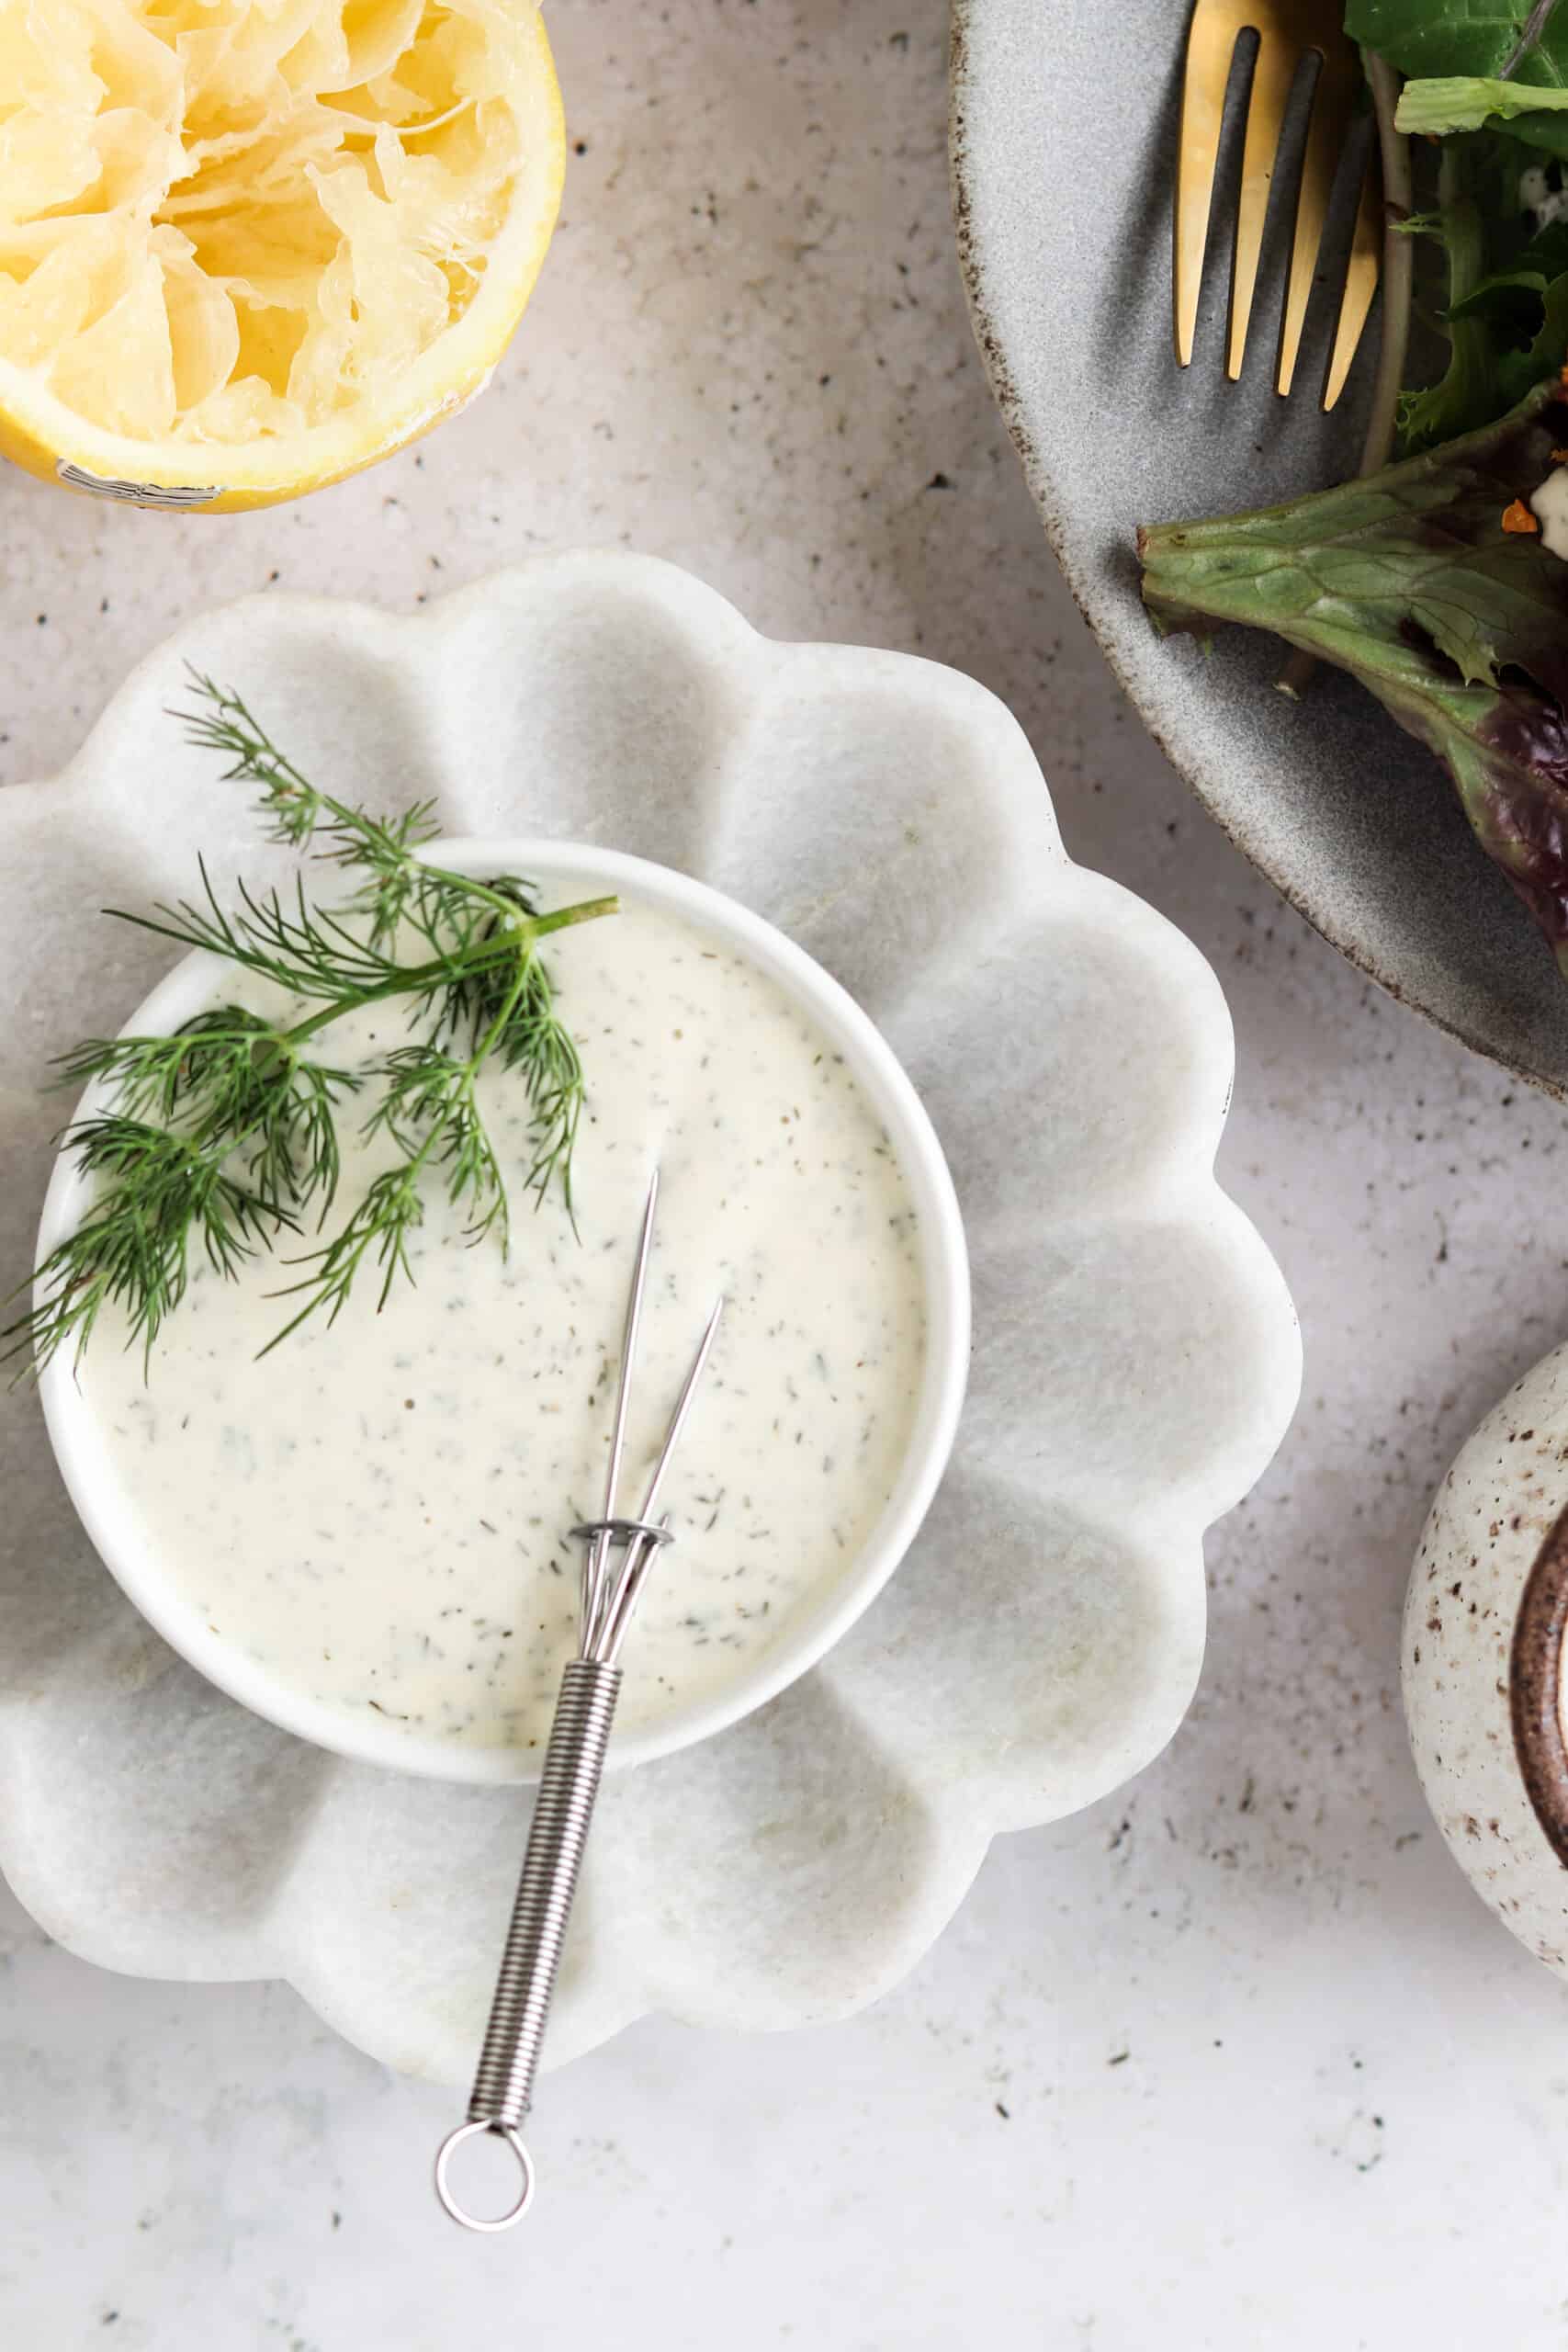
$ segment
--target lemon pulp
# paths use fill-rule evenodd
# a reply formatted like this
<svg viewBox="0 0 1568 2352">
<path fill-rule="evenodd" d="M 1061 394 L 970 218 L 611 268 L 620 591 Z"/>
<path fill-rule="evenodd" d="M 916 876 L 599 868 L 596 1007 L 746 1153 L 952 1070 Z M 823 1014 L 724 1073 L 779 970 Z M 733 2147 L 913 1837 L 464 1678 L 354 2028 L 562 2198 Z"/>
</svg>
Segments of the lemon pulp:
<svg viewBox="0 0 1568 2352">
<path fill-rule="evenodd" d="M 24 462 L 75 479 L 141 473 L 149 486 L 212 485 L 221 504 L 289 494 L 381 455 L 478 387 L 504 343 L 531 289 L 558 203 L 563 141 L 550 52 L 530 0 L 0 0 L 0 443 Z"/>
</svg>

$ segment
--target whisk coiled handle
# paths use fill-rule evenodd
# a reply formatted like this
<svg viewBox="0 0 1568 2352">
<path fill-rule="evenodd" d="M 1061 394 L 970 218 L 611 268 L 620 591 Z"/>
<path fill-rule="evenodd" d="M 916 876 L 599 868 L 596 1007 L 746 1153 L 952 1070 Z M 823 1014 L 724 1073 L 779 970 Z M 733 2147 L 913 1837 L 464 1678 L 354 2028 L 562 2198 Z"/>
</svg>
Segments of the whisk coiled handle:
<svg viewBox="0 0 1568 2352">
<path fill-rule="evenodd" d="M 579 1658 L 565 1667 L 503 1956 L 468 2107 L 468 2120 L 520 2125 L 531 2108 L 535 2078 L 581 1863 L 600 1782 L 621 1681 L 620 1669 Z"/>
<path fill-rule="evenodd" d="M 436 2186 L 451 2217 L 478 2229 L 501 2229 L 522 2218 L 534 2189 L 532 2165 L 518 2132 L 532 2103 L 535 2081 L 579 1871 L 602 1775 L 622 1678 L 618 1667 L 579 1657 L 564 1670 L 502 1963 L 464 2125 L 445 2143 L 437 2162 Z M 489 2130 L 507 2139 L 523 2170 L 523 2192 L 513 2210 L 494 2222 L 479 2221 L 457 2205 L 446 2180 L 446 2161 L 461 2140 Z"/>
</svg>

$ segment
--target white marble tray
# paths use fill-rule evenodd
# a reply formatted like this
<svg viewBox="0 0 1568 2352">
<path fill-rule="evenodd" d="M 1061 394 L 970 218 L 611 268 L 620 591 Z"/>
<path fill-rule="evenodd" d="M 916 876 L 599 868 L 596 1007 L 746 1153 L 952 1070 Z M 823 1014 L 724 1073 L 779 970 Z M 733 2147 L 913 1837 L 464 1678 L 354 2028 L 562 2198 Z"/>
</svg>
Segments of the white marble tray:
<svg viewBox="0 0 1568 2352">
<path fill-rule="evenodd" d="M 62 1105 L 37 1091 L 46 1058 L 90 1030 L 115 1027 L 164 965 L 156 944 L 84 910 L 185 890 L 200 844 L 220 876 L 258 863 L 246 805 L 163 715 L 187 660 L 244 693 L 301 764 L 372 801 L 435 794 L 451 830 L 594 839 L 695 872 L 779 922 L 858 995 L 900 1050 L 943 1136 L 967 1216 L 976 1287 L 975 1376 L 953 1468 L 924 1532 L 887 1592 L 826 1663 L 754 1717 L 705 1745 L 609 1783 L 591 1849 L 550 2047 L 558 2061 L 655 2007 L 705 2024 L 781 2028 L 844 2013 L 875 1997 L 916 1961 L 957 1905 L 993 1834 L 1070 1813 L 1141 1769 L 1172 1735 L 1191 1695 L 1203 1644 L 1202 1530 L 1257 1478 L 1287 1425 L 1299 1386 L 1299 1335 L 1277 1269 L 1212 1175 L 1233 1069 L 1230 1023 L 1216 979 L 1192 946 L 1141 901 L 1066 861 L 1034 759 L 1007 710 L 976 684 L 939 666 L 864 649 L 773 645 L 687 574 L 633 556 L 544 559 L 405 619 L 357 606 L 268 596 L 223 609 L 182 633 L 134 673 L 63 776 L 0 794 L 0 1249 L 9 1280 L 25 1272 Z M 284 1975 L 341 2031 L 393 2066 L 457 2084 L 469 2073 L 525 1832 L 525 1793 L 419 1781 L 327 1757 L 247 1714 L 175 1660 L 98 1566 L 63 1498 L 33 1397 L 21 1391 L 0 1412 L 0 1867 L 49 1932 L 102 1965 L 169 1979 Z"/>
</svg>

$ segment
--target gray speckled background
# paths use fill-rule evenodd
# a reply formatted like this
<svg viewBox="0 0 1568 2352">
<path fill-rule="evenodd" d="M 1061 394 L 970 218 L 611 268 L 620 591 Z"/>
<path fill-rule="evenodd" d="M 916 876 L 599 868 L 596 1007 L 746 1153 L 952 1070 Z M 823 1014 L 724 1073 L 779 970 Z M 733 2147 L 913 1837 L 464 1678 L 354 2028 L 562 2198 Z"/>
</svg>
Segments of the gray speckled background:
<svg viewBox="0 0 1568 2352">
<path fill-rule="evenodd" d="M 1236 1107 L 1221 1171 L 1279 1254 L 1305 1322 L 1308 1385 L 1295 1432 L 1262 1488 L 1213 1538 L 1210 1656 L 1197 1711 L 1167 1756 L 1122 1801 L 998 1846 L 964 1912 L 911 1983 L 862 2020 L 795 2037 L 736 2041 L 649 2022 L 556 2079 L 548 2110 L 549 2181 L 525 2244 L 473 2245 L 438 2223 L 423 2169 L 445 2102 L 378 2072 L 276 1988 L 169 1986 L 102 1976 L 50 1951 L 11 1913 L 0 1987 L 0 2334 L 51 2352 L 446 2352 L 472 2335 L 576 2330 L 598 2352 L 818 2346 L 827 2352 L 1147 2352 L 1154 2329 L 1182 2352 L 1549 2350 L 1568 2328 L 1558 2221 L 1568 2168 L 1568 1996 L 1489 1917 L 1440 1847 L 1409 1767 L 1396 1698 L 1398 1604 L 1432 1482 L 1485 1406 L 1568 1326 L 1560 1114 L 1387 1001 L 1280 904 L 1190 799 L 1120 697 L 1055 568 L 971 345 L 948 226 L 943 21 L 932 0 L 693 0 L 662 11 L 581 0 L 556 14 L 575 155 L 563 228 L 522 339 L 487 399 L 416 453 L 296 509 L 218 523 L 134 515 L 0 481 L 0 760 L 14 779 L 62 760 L 131 658 L 202 602 L 279 581 L 402 604 L 538 545 L 628 542 L 691 563 L 766 629 L 915 647 L 970 670 L 1012 702 L 1041 752 L 1071 851 L 1146 895 L 1199 940 L 1231 991 L 1240 1049 Z"/>
</svg>

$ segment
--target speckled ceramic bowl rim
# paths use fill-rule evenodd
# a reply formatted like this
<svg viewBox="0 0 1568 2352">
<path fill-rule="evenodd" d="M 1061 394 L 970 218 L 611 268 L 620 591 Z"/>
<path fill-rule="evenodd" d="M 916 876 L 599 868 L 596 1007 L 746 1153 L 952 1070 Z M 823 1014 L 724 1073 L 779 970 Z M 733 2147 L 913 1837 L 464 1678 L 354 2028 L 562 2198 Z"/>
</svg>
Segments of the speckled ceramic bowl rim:
<svg viewBox="0 0 1568 2352">
<path fill-rule="evenodd" d="M 1327 944 L 1393 999 L 1466 1047 L 1550 1095 L 1568 1100 L 1568 1090 L 1468 1025 L 1434 1009 L 1410 991 L 1402 976 L 1371 941 L 1346 921 L 1329 892 L 1314 892 L 1264 861 L 1203 766 L 1172 740 L 1129 668 L 1105 611 L 1103 587 L 1091 564 L 1083 560 L 1058 508 L 1045 452 L 1037 447 L 989 305 L 984 264 L 975 229 L 969 160 L 969 115 L 974 102 L 970 62 L 973 25 L 980 0 L 952 0 L 950 32 L 950 178 L 960 268 L 975 335 L 995 400 L 1022 466 L 1029 490 L 1065 582 L 1115 679 L 1156 745 L 1208 815 L 1236 849 Z"/>
<path fill-rule="evenodd" d="M 928 1510 L 952 1451 L 967 1378 L 970 1332 L 969 1266 L 958 1204 L 942 1147 L 914 1087 L 875 1025 L 844 989 L 786 936 L 735 899 L 666 866 L 592 845 L 510 837 L 463 838 L 434 844 L 443 862 L 468 871 L 512 870 L 570 896 L 612 888 L 730 942 L 775 981 L 836 1044 L 889 1135 L 916 1206 L 928 1321 L 927 1352 L 913 1428 L 896 1489 L 855 1560 L 762 1657 L 715 1693 L 674 1710 L 655 1724 L 616 1736 L 610 1764 L 624 1770 L 707 1738 L 759 1707 L 815 1665 L 862 1614 L 898 1566 Z M 94 1419 L 66 1356 L 45 1367 L 39 1385 L 49 1435 L 71 1498 L 102 1560 L 138 1610 L 176 1652 L 215 1685 L 270 1722 L 318 1746 L 357 1760 L 446 1781 L 495 1783 L 536 1781 L 540 1753 L 459 1747 L 357 1724 L 344 1712 L 309 1697 L 210 1631 L 173 1587 L 153 1549 L 114 1505 Z M 129 1017 L 127 1030 L 171 1026 L 209 1001 L 220 965 L 203 954 L 186 956 Z M 60 1158 L 46 1197 L 39 1239 L 39 1263 L 71 1227 L 85 1194 L 84 1180 L 69 1159 Z M 626 1663 L 636 1673 L 635 1630 Z M 103 1107 L 90 1090 L 82 1111 Z"/>
<path fill-rule="evenodd" d="M 1510 1652 L 1509 1704 L 1516 1751 L 1526 1792 L 1543 1832 L 1561 1861 L 1568 1866 L 1568 1740 L 1564 1734 L 1562 1698 L 1565 1642 L 1568 1638 L 1568 1511 L 1558 1517 L 1537 1555 L 1522 1591 Z"/>
</svg>

